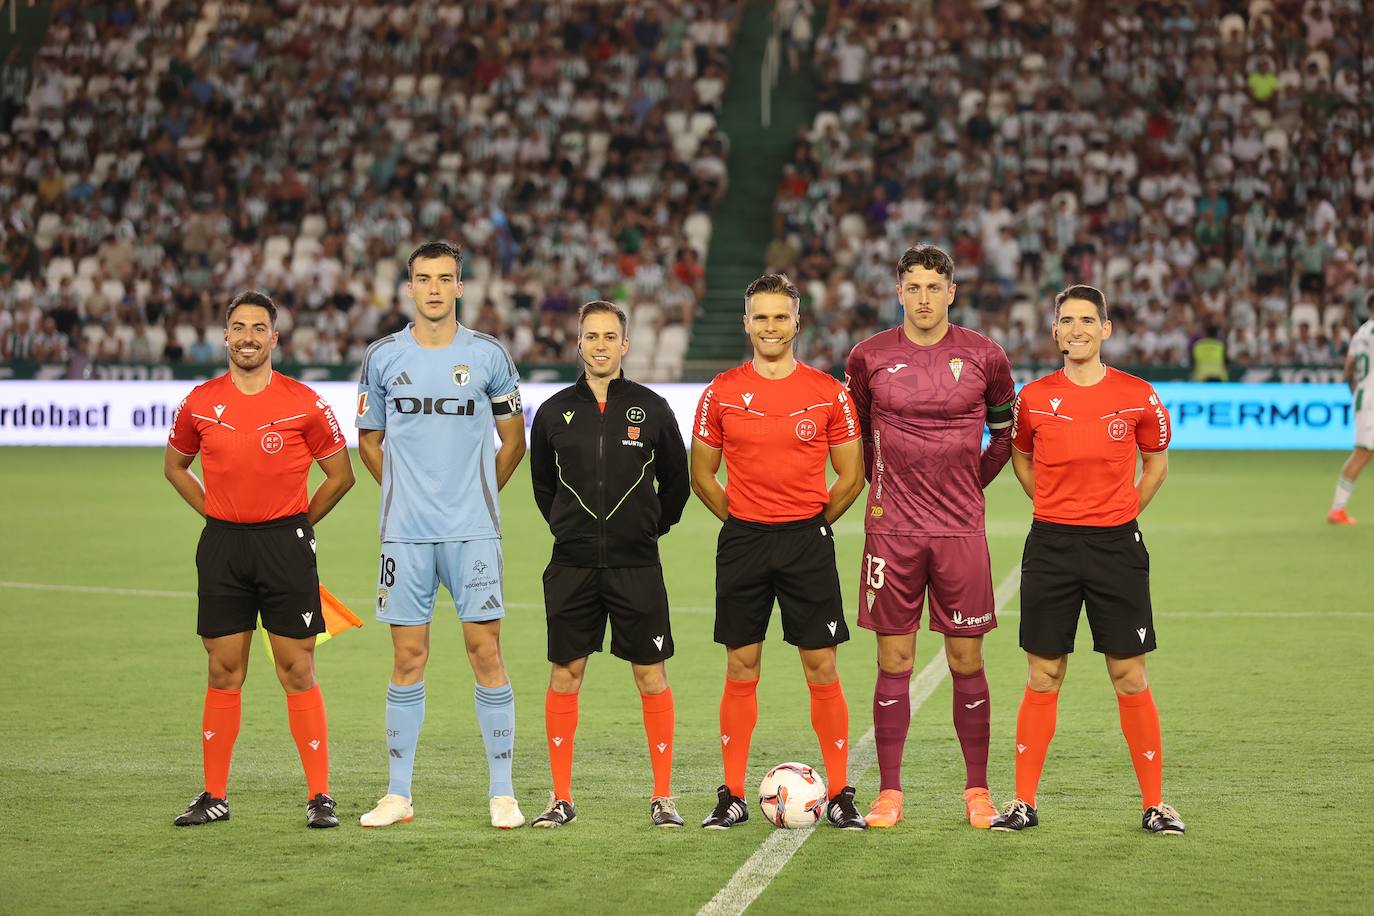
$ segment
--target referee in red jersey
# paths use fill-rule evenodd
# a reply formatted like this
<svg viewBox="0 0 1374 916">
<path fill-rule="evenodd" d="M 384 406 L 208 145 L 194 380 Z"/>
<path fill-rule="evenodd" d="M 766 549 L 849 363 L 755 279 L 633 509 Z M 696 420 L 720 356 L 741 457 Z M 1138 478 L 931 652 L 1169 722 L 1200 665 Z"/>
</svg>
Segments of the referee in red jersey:
<svg viewBox="0 0 1374 916">
<path fill-rule="evenodd" d="M 719 534 L 716 564 L 715 640 L 727 648 L 727 675 L 720 711 L 720 734 L 725 775 L 714 810 L 701 826 L 723 830 L 747 820 L 748 807 L 743 798 L 750 741 L 758 716 L 756 689 L 760 673 L 762 648 L 775 600 L 780 604 L 784 640 L 798 648 L 811 696 L 811 719 L 821 747 L 830 792 L 825 814 L 832 825 L 845 829 L 866 829 L 847 779 L 848 711 L 836 668 L 836 646 L 848 639 L 831 526 L 862 492 L 863 475 L 860 427 L 847 393 L 836 378 L 796 361 L 792 345 L 799 328 L 799 291 L 784 275 L 768 274 L 752 282 L 745 293 L 744 327 L 753 347 L 753 360 L 715 377 L 700 399 L 692 433 L 691 478 L 693 491 L 724 524 Z M 724 455 L 729 483 L 723 488 L 716 478 Z M 827 456 L 838 476 L 833 485 L 826 487 Z"/>
<path fill-rule="evenodd" d="M 1022 561 L 1020 644 L 1027 654 L 1029 671 L 1016 728 L 1016 797 L 991 824 L 992 830 L 1015 831 L 1038 825 L 1036 794 L 1048 747 L 1055 731 L 1058 696 L 1073 648 L 1080 609 L 1085 606 L 1095 651 L 1102 653 L 1117 697 L 1121 725 L 1141 789 L 1144 829 L 1157 835 L 1182 835 L 1185 828 L 1176 811 L 1162 801 L 1162 753 L 1160 719 L 1147 682 L 1145 655 L 1156 647 L 1149 586 L 1149 555 L 1136 520 L 1166 479 L 1170 415 L 1148 382 L 1103 365 L 1099 350 L 1112 331 L 1103 294 L 1091 286 L 1073 285 L 1056 296 L 1053 334 L 1064 358 L 1064 368 L 1025 386 L 1014 403 L 1012 468 L 1035 507 Z M 1137 480 L 1137 454 L 1143 468 Z"/>
<path fill-rule="evenodd" d="M 196 387 L 177 408 L 164 458 L 165 475 L 181 497 L 207 521 L 196 550 L 199 601 L 198 630 L 209 657 L 209 676 L 202 723 L 204 790 L 174 822 L 178 826 L 195 826 L 228 819 L 227 780 L 241 717 L 241 694 L 258 613 L 269 634 L 279 680 L 286 692 L 289 726 L 303 764 L 308 787 L 306 825 L 323 829 L 339 825 L 328 784 L 328 741 L 325 709 L 314 668 L 314 640 L 324 630 L 316 565 L 315 524 L 333 508 L 355 481 L 346 444 L 331 408 L 311 388 L 272 370 L 271 352 L 278 342 L 275 305 L 264 293 L 249 290 L 236 296 L 227 307 L 225 338 L 229 356 L 229 372 Z M 318 461 L 326 477 L 308 499 L 307 481 L 312 461 Z M 204 484 L 188 469 L 199 453 Z"/>
</svg>

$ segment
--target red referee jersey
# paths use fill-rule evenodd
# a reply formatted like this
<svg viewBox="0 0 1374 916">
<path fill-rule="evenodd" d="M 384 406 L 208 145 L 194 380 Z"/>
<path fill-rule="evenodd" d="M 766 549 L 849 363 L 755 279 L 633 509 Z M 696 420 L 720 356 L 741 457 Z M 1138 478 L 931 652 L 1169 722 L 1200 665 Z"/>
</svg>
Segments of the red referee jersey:
<svg viewBox="0 0 1374 916">
<path fill-rule="evenodd" d="M 1026 385 L 1016 399 L 1013 424 L 1013 447 L 1034 457 L 1033 515 L 1036 519 L 1061 524 L 1104 527 L 1118 526 L 1136 519 L 1139 509 L 1135 480 L 1137 450 L 1160 453 L 1169 447 L 1171 418 L 1149 382 L 1109 367 L 1104 378 L 1093 386 L 1076 386 L 1061 370 Z"/>
<path fill-rule="evenodd" d="M 195 387 L 177 409 L 168 441 L 170 446 L 187 457 L 200 453 L 208 516 L 236 523 L 262 522 L 305 512 L 308 507 L 307 480 L 312 461 L 329 457 L 347 445 L 329 404 L 308 386 L 274 371 L 267 387 L 256 395 L 245 395 L 238 390 L 227 373 Z"/>
<path fill-rule="evenodd" d="M 859 439 L 860 425 L 847 392 L 836 378 L 799 362 L 794 372 L 782 379 L 764 379 L 750 362 L 716 376 L 699 401 L 693 433 L 696 439 L 723 452 L 728 476 L 726 490 L 729 514 L 743 520 L 770 523 L 797 521 L 816 517 L 829 501 L 826 467 L 830 447 Z"/>
</svg>

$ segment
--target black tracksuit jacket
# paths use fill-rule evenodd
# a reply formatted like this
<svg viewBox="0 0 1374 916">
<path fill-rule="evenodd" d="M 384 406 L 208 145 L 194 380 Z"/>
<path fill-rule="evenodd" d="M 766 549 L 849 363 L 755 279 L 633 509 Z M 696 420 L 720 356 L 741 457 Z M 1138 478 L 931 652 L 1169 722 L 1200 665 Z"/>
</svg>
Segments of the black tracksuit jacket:
<svg viewBox="0 0 1374 916">
<path fill-rule="evenodd" d="M 691 490 L 684 442 L 673 412 L 664 399 L 646 387 L 621 377 L 610 382 L 604 414 L 583 375 L 575 383 L 542 403 L 533 421 L 529 454 L 535 500 L 555 538 L 552 561 L 556 565 L 599 568 L 652 566 L 659 563 L 658 538 L 680 519 Z"/>
</svg>

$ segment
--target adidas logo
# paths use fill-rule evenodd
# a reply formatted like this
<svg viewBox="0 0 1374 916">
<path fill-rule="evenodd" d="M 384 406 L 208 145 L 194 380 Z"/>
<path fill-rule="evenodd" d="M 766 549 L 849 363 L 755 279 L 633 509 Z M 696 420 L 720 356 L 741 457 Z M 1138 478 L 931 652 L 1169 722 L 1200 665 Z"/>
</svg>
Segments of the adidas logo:
<svg viewBox="0 0 1374 916">
<path fill-rule="evenodd" d="M 662 742 L 661 742 L 656 745 L 657 750 L 661 753 L 665 752 L 667 748 L 667 744 Z"/>
<path fill-rule="evenodd" d="M 730 736 L 726 735 L 721 735 L 722 746 L 728 745 L 730 740 Z"/>
<path fill-rule="evenodd" d="M 551 739 L 555 747 L 560 747 L 564 739 L 560 736 L 556 736 Z"/>
<path fill-rule="evenodd" d="M 663 645 L 664 640 L 665 636 L 662 635 L 651 638 L 656 647 L 661 650 Z"/>
<path fill-rule="evenodd" d="M 395 748 L 390 748 L 390 756 L 399 759 L 403 759 L 403 754 L 399 749 Z"/>
<path fill-rule="evenodd" d="M 216 733 L 209 730 L 203 731 L 204 740 L 208 741 L 212 739 Z"/>
<path fill-rule="evenodd" d="M 315 739 L 308 742 L 308 744 L 312 750 L 318 750 L 321 743 L 319 739 Z"/>
<path fill-rule="evenodd" d="M 1156 755 L 1156 752 L 1152 750 L 1144 751 L 1143 755 L 1147 760 L 1152 761 Z"/>
<path fill-rule="evenodd" d="M 501 603 L 493 593 L 480 608 L 483 610 L 492 610 L 501 608 Z"/>
<path fill-rule="evenodd" d="M 492 759 L 497 760 L 507 760 L 512 758 L 512 753 L 510 749 L 507 749 L 497 754 L 493 755 Z"/>
<path fill-rule="evenodd" d="M 307 627 L 310 625 L 313 618 L 313 612 L 306 612 L 301 615 Z"/>
<path fill-rule="evenodd" d="M 403 385 L 411 385 L 412 382 L 407 372 L 403 371 L 401 374 L 392 379 L 388 386 L 389 387 L 393 387 Z"/>
<path fill-rule="evenodd" d="M 1017 743 L 1016 747 L 1018 754 L 1023 753 L 1027 749 L 1026 745 Z"/>
</svg>

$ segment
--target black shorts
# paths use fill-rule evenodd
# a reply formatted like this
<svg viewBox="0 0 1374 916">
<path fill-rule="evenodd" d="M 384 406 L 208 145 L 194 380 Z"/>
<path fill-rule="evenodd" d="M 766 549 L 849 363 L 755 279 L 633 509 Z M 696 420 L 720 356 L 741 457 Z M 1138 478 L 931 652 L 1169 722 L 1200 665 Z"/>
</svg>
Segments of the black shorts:
<svg viewBox="0 0 1374 916">
<path fill-rule="evenodd" d="M 255 630 L 259 611 L 268 632 L 289 638 L 304 638 L 322 633 L 325 629 L 321 607 L 316 562 L 314 533 L 304 513 L 261 523 L 242 524 L 207 518 L 196 552 L 199 605 L 197 633 L 204 638 L 215 638 Z"/>
<path fill-rule="evenodd" d="M 669 617 L 669 606 L 661 566 L 606 568 L 591 568 L 556 565 L 551 563 L 544 572 L 543 579 L 548 635 L 548 660 L 557 664 L 566 664 L 602 650 L 607 620 L 611 622 L 611 654 L 635 664 L 650 665 L 666 660 L 675 653 Z"/>
<path fill-rule="evenodd" d="M 775 599 L 780 607 L 785 642 L 804 649 L 830 648 L 848 640 L 831 524 L 821 515 L 812 519 L 778 524 L 765 524 L 728 517 L 720 531 L 716 561 L 716 608 L 714 641 L 732 648 L 764 642 Z"/>
<path fill-rule="evenodd" d="M 1054 658 L 1073 652 L 1079 612 L 1085 604 L 1096 652 L 1123 657 L 1135 656 L 1156 649 L 1149 584 L 1149 556 L 1136 522 L 1108 528 L 1055 524 L 1036 520 L 1032 524 L 1023 553 L 1020 598 L 1020 645 L 1027 653 Z"/>
</svg>

